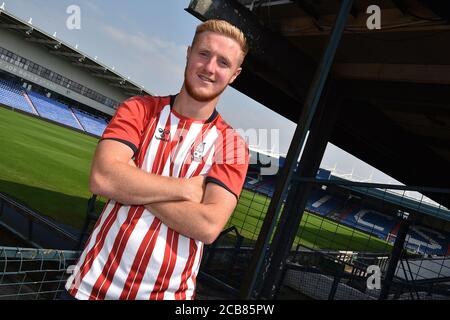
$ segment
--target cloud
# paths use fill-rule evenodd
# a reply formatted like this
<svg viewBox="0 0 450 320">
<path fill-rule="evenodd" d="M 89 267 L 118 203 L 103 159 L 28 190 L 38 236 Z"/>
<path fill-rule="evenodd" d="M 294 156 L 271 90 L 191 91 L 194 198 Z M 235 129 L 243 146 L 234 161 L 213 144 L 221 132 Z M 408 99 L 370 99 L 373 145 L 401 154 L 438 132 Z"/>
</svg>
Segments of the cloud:
<svg viewBox="0 0 450 320">
<path fill-rule="evenodd" d="M 151 92 L 153 88 L 164 91 L 178 90 L 184 74 L 185 57 L 187 48 L 185 45 L 179 45 L 172 41 L 164 40 L 156 36 L 151 36 L 140 31 L 136 32 L 122 30 L 114 26 L 104 24 L 100 26 L 100 31 L 119 46 L 121 51 L 125 55 L 123 60 L 133 61 L 132 66 L 127 66 L 125 61 L 123 66 L 117 65 L 118 69 L 126 68 L 128 74 L 133 73 L 142 76 L 146 86 Z"/>
<path fill-rule="evenodd" d="M 93 13 L 94 13 L 97 15 L 104 15 L 104 10 L 101 9 L 98 5 L 91 1 L 81 1 L 80 4 L 83 11 L 84 11 L 85 6 L 87 8 L 88 12 Z"/>
</svg>

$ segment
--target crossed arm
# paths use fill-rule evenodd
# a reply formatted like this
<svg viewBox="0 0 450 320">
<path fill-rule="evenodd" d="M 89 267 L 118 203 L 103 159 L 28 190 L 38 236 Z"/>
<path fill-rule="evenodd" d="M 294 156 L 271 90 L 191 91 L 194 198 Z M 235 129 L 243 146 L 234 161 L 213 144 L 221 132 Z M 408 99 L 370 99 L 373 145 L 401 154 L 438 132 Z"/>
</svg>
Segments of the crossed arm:
<svg viewBox="0 0 450 320">
<path fill-rule="evenodd" d="M 235 208 L 237 201 L 234 195 L 220 186 L 212 183 L 204 184 L 204 178 L 200 176 L 188 179 L 180 178 L 165 177 L 149 173 L 135 167 L 131 159 L 133 151 L 123 143 L 112 140 L 102 140 L 96 149 L 91 170 L 90 181 L 90 190 L 94 193 L 117 201 L 124 204 L 133 205 L 143 205 L 165 224 L 179 233 L 208 244 L 212 243 L 220 233 Z"/>
</svg>

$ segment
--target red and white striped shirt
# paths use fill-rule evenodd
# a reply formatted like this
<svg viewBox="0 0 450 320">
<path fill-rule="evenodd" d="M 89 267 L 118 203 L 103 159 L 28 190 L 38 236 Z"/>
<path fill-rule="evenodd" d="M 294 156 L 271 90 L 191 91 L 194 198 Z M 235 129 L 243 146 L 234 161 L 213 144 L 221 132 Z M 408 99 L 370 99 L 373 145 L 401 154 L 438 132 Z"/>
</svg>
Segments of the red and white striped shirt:
<svg viewBox="0 0 450 320">
<path fill-rule="evenodd" d="M 193 299 L 195 295 L 196 279 L 202 256 L 203 243 L 180 234 L 165 225 L 143 206 L 135 206 L 123 205 L 113 200 L 109 200 L 102 212 L 78 262 L 73 275 L 66 283 L 66 288 L 72 296 L 78 299 Z M 125 143 L 135 152 L 134 159 L 136 166 L 144 170 L 158 175 L 185 178 L 200 175 L 207 176 L 206 181 L 219 184 L 238 197 L 243 185 L 248 165 L 248 150 L 244 141 L 221 117 L 216 111 L 205 122 L 186 118 L 172 109 L 173 97 L 136 96 L 129 99 L 121 105 L 103 134 L 102 139 L 112 139 Z"/>
</svg>

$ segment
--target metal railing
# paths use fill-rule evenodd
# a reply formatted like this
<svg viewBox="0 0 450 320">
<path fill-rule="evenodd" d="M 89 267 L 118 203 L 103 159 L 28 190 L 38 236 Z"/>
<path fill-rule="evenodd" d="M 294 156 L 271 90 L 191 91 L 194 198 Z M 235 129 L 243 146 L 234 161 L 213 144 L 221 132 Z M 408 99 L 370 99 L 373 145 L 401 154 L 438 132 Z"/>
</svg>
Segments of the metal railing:
<svg viewBox="0 0 450 320">
<path fill-rule="evenodd" d="M 44 248 L 75 249 L 79 240 L 79 236 L 71 233 L 56 223 L 34 212 L 30 209 L 0 193 L 0 226 L 16 236 L 33 247 Z"/>
<path fill-rule="evenodd" d="M 289 287 L 312 299 L 380 299 L 381 287 L 388 288 L 385 299 L 450 299 L 450 258 L 446 257 L 449 253 L 446 244 L 450 245 L 450 213 L 443 205 L 437 208 L 425 202 L 405 198 L 390 191 L 407 190 L 417 190 L 448 197 L 450 193 L 445 189 L 362 183 L 340 180 L 305 179 L 313 186 L 310 197 L 314 198 L 313 192 L 322 193 L 319 199 L 308 201 L 297 231 L 285 268 L 281 272 L 282 287 Z M 242 282 L 271 199 L 265 190 L 247 188 L 242 192 L 238 205 L 228 223 L 226 231 L 208 250 L 201 270 L 215 281 L 219 280 L 236 292 Z M 368 289 L 367 282 L 371 274 L 367 269 L 376 265 L 380 271 L 379 288 Z M 405 220 L 408 224 L 404 239 L 397 253 L 394 249 L 396 242 L 401 240 L 399 228 Z M 322 211 L 322 200 L 336 202 L 329 211 Z M 388 225 L 377 225 L 376 217 L 384 220 Z M 390 267 L 392 276 L 388 277 Z M 407 216 L 398 216 L 399 212 Z"/>
<path fill-rule="evenodd" d="M 75 264 L 80 253 L 76 251 L 52 250 L 22 248 L 0 247 L 0 300 L 55 300 L 64 289 L 65 283 L 70 275 L 67 271 L 68 267 Z"/>
</svg>

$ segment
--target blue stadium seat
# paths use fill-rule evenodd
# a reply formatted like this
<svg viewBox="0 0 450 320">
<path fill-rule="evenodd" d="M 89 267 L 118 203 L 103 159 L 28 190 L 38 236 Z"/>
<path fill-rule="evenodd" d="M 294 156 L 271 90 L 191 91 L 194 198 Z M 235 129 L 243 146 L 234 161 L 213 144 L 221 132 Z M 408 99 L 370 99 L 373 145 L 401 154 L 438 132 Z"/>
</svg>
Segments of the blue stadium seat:
<svg viewBox="0 0 450 320">
<path fill-rule="evenodd" d="M 373 234 L 382 239 L 386 239 L 391 231 L 395 226 L 397 222 L 394 218 L 385 214 L 381 213 L 371 210 L 359 207 L 354 210 L 349 214 L 346 217 L 343 221 L 346 224 L 350 226 L 369 233 Z"/>
<path fill-rule="evenodd" d="M 343 197 L 333 195 L 324 190 L 314 190 L 310 194 L 306 204 L 306 209 L 310 212 L 323 216 L 336 221 L 351 228 L 365 232 L 384 240 L 391 238 L 392 233 L 398 222 L 394 216 L 376 211 L 368 207 L 363 206 L 360 202 L 350 201 Z M 442 233 L 438 234 L 422 227 L 412 227 L 408 234 L 406 246 L 411 250 L 426 254 L 439 255 L 445 255 L 450 253 L 450 233 Z M 257 181 L 258 176 L 252 178 L 252 173 L 249 169 L 249 174 L 246 178 L 244 185 L 245 189 L 257 192 L 269 196 L 273 195 L 276 178 L 263 176 L 261 181 Z"/>
<path fill-rule="evenodd" d="M 31 113 L 34 113 L 32 109 L 23 95 L 23 90 L 19 84 L 4 80 L 5 79 L 0 79 L 0 103 L 17 109 Z"/>
<path fill-rule="evenodd" d="M 72 110 L 84 128 L 84 130 L 90 133 L 94 134 L 98 136 L 101 136 L 107 125 L 107 123 L 104 119 L 100 119 L 82 111 L 73 108 Z"/>
<path fill-rule="evenodd" d="M 330 195 L 324 191 L 320 190 L 316 190 L 311 193 L 308 200 L 307 199 L 306 209 L 312 212 L 319 214 L 323 216 L 327 216 L 343 205 L 343 199 Z"/>
<path fill-rule="evenodd" d="M 423 226 L 418 225 L 410 227 L 408 234 L 406 245 L 410 250 L 419 252 L 424 254 L 433 255 L 447 255 L 450 248 L 450 234 L 446 232 L 439 232 Z"/>
<path fill-rule="evenodd" d="M 34 105 L 37 110 L 42 117 L 64 124 L 75 128 L 83 130 L 76 119 L 74 114 L 68 106 L 49 98 L 34 92 L 29 92 L 28 94 Z"/>
</svg>

